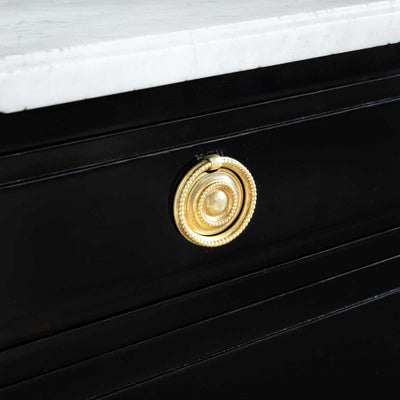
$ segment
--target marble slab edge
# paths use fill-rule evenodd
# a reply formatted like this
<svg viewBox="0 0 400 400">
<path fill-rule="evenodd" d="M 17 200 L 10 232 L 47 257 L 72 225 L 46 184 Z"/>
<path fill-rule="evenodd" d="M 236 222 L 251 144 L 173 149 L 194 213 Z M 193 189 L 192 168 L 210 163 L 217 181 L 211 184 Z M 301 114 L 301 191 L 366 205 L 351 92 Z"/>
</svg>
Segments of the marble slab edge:
<svg viewBox="0 0 400 400">
<path fill-rule="evenodd" d="M 158 86 L 307 59 L 400 42 L 400 1 L 393 0 L 285 16 L 260 19 L 236 23 L 155 35 L 150 35 L 64 48 L 57 48 L 23 54 L 0 57 L 0 112 L 9 113 Z"/>
</svg>

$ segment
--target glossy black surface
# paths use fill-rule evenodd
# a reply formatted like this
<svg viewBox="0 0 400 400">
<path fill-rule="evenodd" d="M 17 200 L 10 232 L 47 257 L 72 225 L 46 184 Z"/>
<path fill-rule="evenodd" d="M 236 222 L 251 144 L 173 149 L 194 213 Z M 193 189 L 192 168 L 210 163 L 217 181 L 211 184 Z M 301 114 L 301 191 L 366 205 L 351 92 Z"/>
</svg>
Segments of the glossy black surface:
<svg viewBox="0 0 400 400">
<path fill-rule="evenodd" d="M 397 116 L 400 109 L 400 101 L 377 106 L 253 133 L 148 156 L 25 184 L 8 187 L 0 191 L 1 211 L 0 223 L 7 231 L 0 244 L 3 263 L 3 274 L 0 286 L 0 343 L 3 348 L 89 322 L 222 281 L 341 243 L 397 226 L 400 222 L 399 209 L 400 194 L 397 172 L 400 166 L 400 140 Z M 258 187 L 259 199 L 253 220 L 244 233 L 230 245 L 214 249 L 198 247 L 184 240 L 176 230 L 171 214 L 171 199 L 177 179 L 197 155 L 216 151 L 238 159 L 252 172 Z"/>
<path fill-rule="evenodd" d="M 345 377 L 350 367 L 345 359 L 349 351 L 353 351 L 353 367 L 364 368 L 355 372 L 357 377 L 366 369 L 368 378 L 378 372 L 387 379 L 398 373 L 399 345 L 400 334 L 399 323 L 398 298 L 400 279 L 400 257 L 397 256 L 273 297 L 162 335 L 120 349 L 21 383 L 0 391 L 8 399 L 21 399 L 32 393 L 41 393 L 42 399 L 77 399 L 96 398 L 120 389 L 115 398 L 145 398 L 149 395 L 157 396 L 173 393 L 174 389 L 184 390 L 185 396 L 197 395 L 197 389 L 210 394 L 215 390 L 219 393 L 232 393 L 246 387 L 255 379 L 254 388 L 248 388 L 253 394 L 258 386 L 268 384 L 273 388 L 279 382 L 284 382 L 287 374 L 289 379 L 296 378 L 297 369 L 293 369 L 291 362 L 297 358 L 306 365 L 298 374 L 312 380 L 312 371 L 326 380 L 341 376 Z M 294 332 L 333 318 L 323 334 L 312 331 L 303 343 L 301 333 L 293 336 Z M 331 377 L 317 372 L 321 362 L 330 363 Z M 363 309 L 372 303 L 378 303 L 378 311 L 363 313 Z M 386 343 L 387 349 L 381 356 L 386 364 L 382 366 L 374 364 L 379 358 L 379 353 Z M 395 302 L 384 307 L 379 312 L 381 299 L 394 298 Z M 294 352 L 284 351 L 288 334 L 295 344 L 289 343 Z M 334 321 L 340 314 L 348 314 L 344 321 Z M 139 385 L 144 382 L 149 382 L 143 388 Z M 359 328 L 355 335 L 350 330 Z M 371 342 L 359 344 L 359 340 Z M 354 342 L 358 347 L 351 349 Z M 218 384 L 225 385 L 218 389 Z M 283 344 L 277 347 L 276 342 Z"/>
<path fill-rule="evenodd" d="M 70 142 L 60 145 L 51 145 L 33 150 L 21 151 L 0 157 L 0 188 L 24 183 L 32 180 L 43 179 L 58 174 L 73 173 L 82 169 L 91 169 L 128 161 L 143 157 L 166 153 L 184 147 L 188 148 L 207 141 L 216 143 L 240 135 L 251 135 L 261 130 L 270 130 L 330 116 L 340 115 L 346 112 L 388 104 L 399 101 L 400 95 L 400 75 L 345 85 L 316 92 L 307 92 L 297 95 L 207 114 L 153 125 Z"/>
<path fill-rule="evenodd" d="M 149 338 L 160 336 L 170 331 L 179 329 L 234 310 L 299 288 L 305 285 L 378 262 L 395 257 L 399 254 L 400 228 L 398 228 L 333 248 L 308 256 L 215 285 L 120 315 L 40 340 L 25 344 L 0 353 L 0 387 L 19 382 L 47 372 L 53 371 L 93 357 L 144 341 Z M 133 379 L 137 379 L 135 370 L 127 373 Z"/>
<path fill-rule="evenodd" d="M 110 400 L 125 400 L 134 398 L 155 399 L 161 396 L 172 397 L 180 393 L 193 399 L 218 398 L 252 399 L 261 396 L 285 396 L 311 398 L 338 396 L 390 397 L 399 390 L 397 384 L 400 374 L 400 331 L 399 327 L 400 315 L 400 294 L 386 294 L 353 310 L 345 312 L 341 311 L 291 328 L 279 335 L 274 335 L 220 355 L 198 364 L 178 370 L 117 393 L 99 398 Z"/>
</svg>

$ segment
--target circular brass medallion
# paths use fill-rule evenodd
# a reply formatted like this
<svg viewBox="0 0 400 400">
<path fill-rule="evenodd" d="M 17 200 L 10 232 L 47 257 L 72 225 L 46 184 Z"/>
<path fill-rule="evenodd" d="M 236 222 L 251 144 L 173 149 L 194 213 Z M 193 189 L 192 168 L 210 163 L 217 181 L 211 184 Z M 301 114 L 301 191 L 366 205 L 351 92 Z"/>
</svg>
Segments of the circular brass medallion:
<svg viewBox="0 0 400 400">
<path fill-rule="evenodd" d="M 212 247 L 220 246 L 228 243 L 237 237 L 245 229 L 253 214 L 256 203 L 256 188 L 255 183 L 249 171 L 240 163 L 232 158 L 215 155 L 206 157 L 189 171 L 182 180 L 175 194 L 174 207 L 174 216 L 178 229 L 185 238 L 197 245 Z"/>
</svg>

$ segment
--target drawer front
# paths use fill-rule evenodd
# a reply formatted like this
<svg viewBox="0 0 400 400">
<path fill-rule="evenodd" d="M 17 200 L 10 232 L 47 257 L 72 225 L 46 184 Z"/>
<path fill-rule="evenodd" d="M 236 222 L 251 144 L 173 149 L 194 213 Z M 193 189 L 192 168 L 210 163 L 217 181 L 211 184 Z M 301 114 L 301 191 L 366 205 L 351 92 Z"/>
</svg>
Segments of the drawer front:
<svg viewBox="0 0 400 400">
<path fill-rule="evenodd" d="M 362 389 L 369 389 L 374 385 L 379 386 L 385 381 L 393 385 L 399 372 L 399 310 L 400 256 L 385 258 L 383 250 L 390 242 L 398 244 L 400 229 L 380 235 L 281 266 L 274 272 L 266 270 L 153 306 L 22 346 L 0 354 L 0 398 L 9 400 L 36 397 L 52 400 L 107 398 L 114 399 L 148 398 L 182 390 L 191 397 L 214 393 L 224 395 L 249 387 L 246 393 L 267 385 L 270 391 L 282 390 L 281 384 L 289 379 L 294 385 L 284 386 L 299 391 L 302 384 L 320 391 L 335 377 L 337 381 L 360 391 L 360 384 L 354 379 L 360 379 Z M 332 265 L 351 264 L 355 267 L 362 259 L 363 267 L 301 287 L 301 278 L 297 277 L 298 288 L 276 296 L 268 297 L 279 273 L 285 277 L 285 270 L 295 275 L 306 265 L 322 269 Z"/>
<path fill-rule="evenodd" d="M 104 400 L 128 400 L 134 398 L 158 399 L 160 395 L 173 397 L 178 391 L 193 399 L 202 399 L 206 396 L 233 398 L 250 398 L 256 398 L 262 393 L 279 396 L 298 397 L 318 396 L 325 392 L 349 393 L 370 395 L 374 392 L 378 395 L 393 393 L 397 387 L 396 382 L 400 373 L 399 362 L 400 356 L 399 345 L 400 336 L 398 328 L 400 297 L 398 291 L 395 295 L 385 296 L 355 309 L 341 310 L 326 318 L 322 318 L 294 327 L 280 334 L 272 334 L 209 358 L 161 375 L 106 396 Z"/>
<path fill-rule="evenodd" d="M 398 226 L 400 222 L 399 205 L 400 138 L 398 127 L 399 102 L 394 101 L 384 104 L 261 128 L 141 155 L 11 184 L 0 189 L 2 239 L 0 245 L 2 260 L 2 277 L 0 285 L 0 347 L 6 348 L 21 342 L 45 336 L 198 289 L 320 250 Z M 172 200 L 179 179 L 197 157 L 209 153 L 218 153 L 238 159 L 251 171 L 257 184 L 258 200 L 254 216 L 244 233 L 228 245 L 213 249 L 195 246 L 184 239 L 175 227 L 172 212 Z M 195 130 L 200 120 L 193 118 L 187 128 Z M 347 269 L 343 264 L 337 271 L 326 271 L 327 276 Z"/>
</svg>

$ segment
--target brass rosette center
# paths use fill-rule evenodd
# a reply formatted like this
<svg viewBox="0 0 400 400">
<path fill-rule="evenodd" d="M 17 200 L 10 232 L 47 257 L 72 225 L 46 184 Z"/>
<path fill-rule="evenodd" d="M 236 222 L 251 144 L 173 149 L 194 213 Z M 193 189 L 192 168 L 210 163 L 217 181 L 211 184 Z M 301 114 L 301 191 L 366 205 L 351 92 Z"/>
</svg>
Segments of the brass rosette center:
<svg viewBox="0 0 400 400">
<path fill-rule="evenodd" d="M 194 244 L 211 247 L 217 247 L 228 243 L 234 239 L 245 229 L 253 214 L 256 202 L 256 187 L 252 176 L 244 166 L 234 159 L 217 155 L 213 155 L 205 158 L 188 172 L 182 180 L 176 192 L 174 204 L 174 215 L 177 226 L 182 235 Z"/>
</svg>

